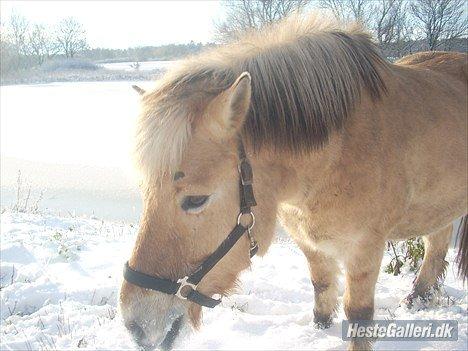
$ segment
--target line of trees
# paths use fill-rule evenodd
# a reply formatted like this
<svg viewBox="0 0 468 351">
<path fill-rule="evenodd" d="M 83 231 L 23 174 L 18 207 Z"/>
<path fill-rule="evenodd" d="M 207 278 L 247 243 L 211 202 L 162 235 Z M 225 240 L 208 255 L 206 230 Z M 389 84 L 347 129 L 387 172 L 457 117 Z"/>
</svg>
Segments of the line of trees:
<svg viewBox="0 0 468 351">
<path fill-rule="evenodd" d="M 2 76 L 35 66 L 39 66 L 52 59 L 72 59 L 77 57 L 80 59 L 67 62 L 59 62 L 59 67 L 91 67 L 90 63 L 85 61 L 101 61 L 108 62 L 131 61 L 138 62 L 156 59 L 161 60 L 171 60 L 197 53 L 205 47 L 215 45 L 210 43 L 206 44 L 192 42 L 185 44 L 171 44 L 159 46 L 149 46 L 124 49 L 90 48 L 87 42 L 85 29 L 75 18 L 71 17 L 64 18 L 54 26 L 48 26 L 28 21 L 24 16 L 13 12 L 9 19 L 1 25 L 0 37 L 1 55 L 1 72 Z"/>
<path fill-rule="evenodd" d="M 8 22 L 2 25 L 2 43 L 9 45 L 20 54 L 24 56 L 32 56 L 38 63 L 42 63 L 47 58 L 58 55 L 63 55 L 68 58 L 72 58 L 79 52 L 85 50 L 88 46 L 86 38 L 86 32 L 82 25 L 73 17 L 64 18 L 51 28 L 41 24 L 29 22 L 25 17 L 17 13 L 13 13 L 10 17 Z"/>
<path fill-rule="evenodd" d="M 111 62 L 126 61 L 141 62 L 151 60 L 172 60 L 198 53 L 200 51 L 205 47 L 215 45 L 210 43 L 206 44 L 198 43 L 192 41 L 186 44 L 170 44 L 159 46 L 146 46 L 123 49 L 117 49 L 95 48 L 84 51 L 82 55 L 91 60 Z"/>
<path fill-rule="evenodd" d="M 61 56 L 68 58 L 73 58 L 80 52 L 88 48 L 86 36 L 86 32 L 82 25 L 73 17 L 64 18 L 52 27 L 46 27 L 45 25 L 37 23 L 32 23 L 23 16 L 17 13 L 12 13 L 9 19 L 6 23 L 2 23 L 1 34 L 2 68 L 1 66 L 2 73 L 41 64 L 52 57 Z"/>
<path fill-rule="evenodd" d="M 460 39 L 467 37 L 467 17 L 466 0 L 239 0 L 230 2 L 222 2 L 226 12 L 226 20 L 216 25 L 216 38 L 221 42 L 228 42 L 234 39 L 242 32 L 254 28 L 258 28 L 285 17 L 293 12 L 301 12 L 313 8 L 319 8 L 326 9 L 339 19 L 345 21 L 356 21 L 361 23 L 371 31 L 386 55 L 399 57 L 411 52 L 426 50 L 459 50 Z M 465 40 L 464 52 L 467 49 Z"/>
<path fill-rule="evenodd" d="M 260 28 L 283 18 L 294 12 L 303 12 L 315 8 L 326 9 L 336 17 L 344 21 L 358 21 L 371 30 L 384 55 L 390 58 L 396 58 L 412 52 L 430 50 L 452 50 L 467 51 L 467 0 L 236 0 L 222 2 L 226 15 L 225 20 L 216 24 L 215 40 L 220 43 L 232 41 L 241 33 L 247 30 Z M 115 60 L 142 61 L 154 59 L 174 59 L 196 53 L 206 46 L 200 43 L 176 44 L 153 47 L 149 46 L 124 49 L 113 49 L 89 48 L 84 27 L 74 18 L 70 17 L 62 19 L 54 26 L 47 26 L 29 21 L 19 13 L 13 13 L 7 22 L 1 24 L 0 36 L 1 56 L 1 75 L 39 65 L 54 57 L 71 58 L 78 56 L 92 60 Z"/>
</svg>

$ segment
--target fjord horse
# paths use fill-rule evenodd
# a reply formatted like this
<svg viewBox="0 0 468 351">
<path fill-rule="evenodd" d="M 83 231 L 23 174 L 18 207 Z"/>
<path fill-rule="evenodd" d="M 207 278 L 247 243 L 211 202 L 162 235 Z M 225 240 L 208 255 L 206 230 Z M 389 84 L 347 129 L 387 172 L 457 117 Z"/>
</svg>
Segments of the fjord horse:
<svg viewBox="0 0 468 351">
<path fill-rule="evenodd" d="M 256 241 L 260 255 L 265 254 L 273 239 L 277 217 L 307 258 L 315 294 L 314 322 L 320 327 L 328 327 L 337 306 L 339 262 L 343 264 L 346 278 L 344 310 L 349 320 L 371 320 L 374 312 L 374 291 L 386 241 L 423 236 L 426 249 L 423 263 L 408 299 L 425 295 L 443 274 L 453 221 L 467 213 L 467 58 L 466 54 L 437 52 L 412 55 L 392 64 L 384 60 L 366 32 L 356 27 L 346 28 L 311 17 L 305 18 L 294 17 L 260 32 L 247 34 L 237 42 L 182 61 L 164 75 L 154 91 L 142 92 L 142 112 L 137 124 L 136 159 L 142 175 L 144 209 L 138 236 L 127 268 L 176 288 L 173 292 L 153 291 L 124 280 L 120 296 L 121 312 L 127 326 L 139 344 L 147 348 L 171 348 L 181 328 L 189 324 L 198 327 L 201 317 L 200 296 L 186 299 L 193 292 L 208 298 L 215 294 L 226 295 L 234 288 L 238 275 L 250 265 L 249 252 L 252 236 Z M 252 208 L 256 226 L 236 242 L 197 284 L 188 285 L 186 280 L 216 251 L 236 223 L 239 211 L 239 137 L 253 171 L 253 187 L 257 205 Z M 467 235 L 465 225 L 459 263 L 466 276 Z M 368 340 L 355 340 L 350 343 L 350 349 L 369 348 Z"/>
</svg>

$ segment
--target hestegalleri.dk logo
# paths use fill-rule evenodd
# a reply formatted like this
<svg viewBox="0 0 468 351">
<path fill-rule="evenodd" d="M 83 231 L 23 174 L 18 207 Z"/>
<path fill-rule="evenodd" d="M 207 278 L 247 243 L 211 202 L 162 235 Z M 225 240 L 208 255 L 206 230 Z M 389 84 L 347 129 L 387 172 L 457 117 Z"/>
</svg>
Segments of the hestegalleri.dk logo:
<svg viewBox="0 0 468 351">
<path fill-rule="evenodd" d="M 343 340 L 350 340 L 356 338 L 368 338 L 377 339 L 380 341 L 390 340 L 395 341 L 402 340 L 422 340 L 443 341 L 458 340 L 458 321 L 454 320 L 385 320 L 363 321 L 351 321 L 343 320 L 342 325 L 342 336 Z"/>
</svg>

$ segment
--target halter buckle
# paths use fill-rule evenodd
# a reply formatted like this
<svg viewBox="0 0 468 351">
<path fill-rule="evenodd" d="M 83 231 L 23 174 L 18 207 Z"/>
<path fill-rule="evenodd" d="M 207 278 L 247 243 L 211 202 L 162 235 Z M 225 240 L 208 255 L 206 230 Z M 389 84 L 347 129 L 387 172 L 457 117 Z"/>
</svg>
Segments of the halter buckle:
<svg viewBox="0 0 468 351">
<path fill-rule="evenodd" d="M 249 162 L 244 157 L 238 164 L 238 170 L 240 177 L 242 186 L 243 185 L 252 185 L 253 181 L 253 173 L 252 168 Z"/>
<path fill-rule="evenodd" d="M 175 295 L 176 296 L 181 299 L 183 300 L 187 300 L 187 297 L 190 292 L 190 291 L 184 296 L 182 293 L 182 289 L 184 289 L 186 287 L 188 287 L 192 289 L 192 290 L 196 290 L 196 288 L 197 286 L 193 284 L 188 282 L 188 276 L 183 277 L 185 278 L 181 278 L 177 280 L 177 283 L 180 284 L 180 285 Z"/>
</svg>

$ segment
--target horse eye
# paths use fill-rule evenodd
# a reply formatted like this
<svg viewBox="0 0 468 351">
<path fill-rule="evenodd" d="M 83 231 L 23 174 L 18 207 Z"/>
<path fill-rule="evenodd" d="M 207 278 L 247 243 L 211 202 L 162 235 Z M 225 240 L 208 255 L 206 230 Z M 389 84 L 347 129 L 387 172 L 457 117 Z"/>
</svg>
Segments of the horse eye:
<svg viewBox="0 0 468 351">
<path fill-rule="evenodd" d="M 183 201 L 181 206 L 184 211 L 185 209 L 185 211 L 198 208 L 205 204 L 209 198 L 209 196 L 200 195 L 198 196 L 186 196 Z"/>
</svg>

